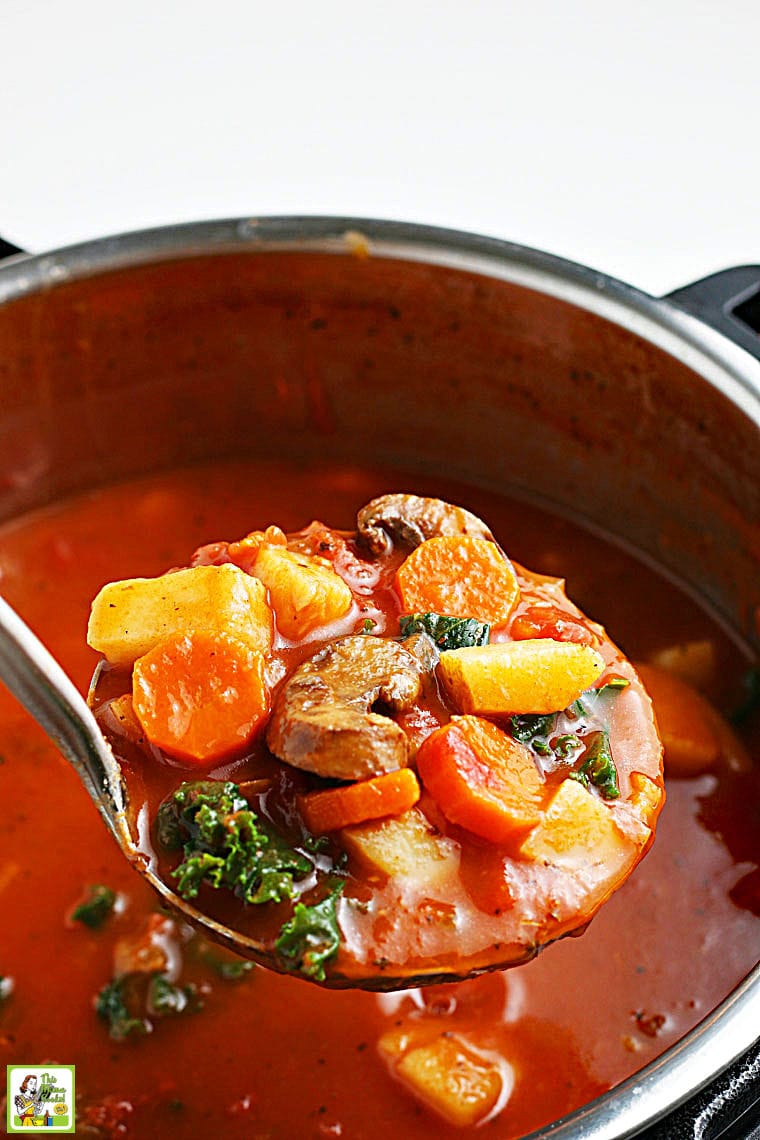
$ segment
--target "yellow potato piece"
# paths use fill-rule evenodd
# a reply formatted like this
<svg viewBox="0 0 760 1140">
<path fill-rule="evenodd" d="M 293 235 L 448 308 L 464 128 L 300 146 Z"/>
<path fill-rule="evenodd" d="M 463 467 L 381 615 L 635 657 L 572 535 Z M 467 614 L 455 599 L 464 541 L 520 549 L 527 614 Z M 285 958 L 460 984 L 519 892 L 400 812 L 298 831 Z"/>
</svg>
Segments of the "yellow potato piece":
<svg viewBox="0 0 760 1140">
<path fill-rule="evenodd" d="M 716 661 L 716 651 L 714 643 L 709 638 L 680 643 L 662 648 L 652 653 L 649 659 L 651 664 L 672 674 L 704 693 L 708 693 L 715 683 L 717 666 Z"/>
<path fill-rule="evenodd" d="M 538 826 L 527 836 L 520 849 L 520 855 L 524 858 L 567 869 L 580 871 L 589 866 L 607 865 L 612 873 L 631 852 L 631 845 L 618 828 L 611 812 L 592 792 L 586 790 L 578 781 L 567 778 L 560 785 Z"/>
<path fill-rule="evenodd" d="M 425 1043 L 411 1047 L 396 1060 L 394 1070 L 403 1083 L 424 1103 L 447 1121 L 458 1127 L 472 1126 L 485 1118 L 494 1108 L 502 1093 L 503 1079 L 499 1065 L 475 1052 L 461 1036 L 452 1032 L 446 1032 Z M 391 1058 L 398 1042 L 394 1041 L 387 1048 L 381 1039 L 379 1049 Z"/>
<path fill-rule="evenodd" d="M 446 651 L 440 655 L 440 675 L 449 696 L 457 708 L 465 713 L 484 714 L 551 713 L 566 708 L 597 680 L 604 668 L 604 660 L 598 652 L 589 646 L 545 638 L 496 643 Z"/>
<path fill-rule="evenodd" d="M 399 816 L 346 828 L 339 833 L 347 853 L 387 876 L 414 880 L 430 884 L 445 878 L 455 872 L 458 866 L 458 846 L 437 832 L 419 808 L 413 808 Z"/>
<path fill-rule="evenodd" d="M 348 586 L 328 562 L 324 560 L 263 543 L 254 564 L 253 572 L 267 587 L 279 630 L 285 638 L 300 639 L 313 630 L 345 615 L 351 607 L 352 595 Z"/>
<path fill-rule="evenodd" d="M 189 632 L 227 633 L 259 652 L 266 653 L 272 646 L 273 620 L 263 583 L 231 564 L 218 566 L 200 566 L 153 578 L 130 579 L 106 584 L 93 601 L 87 635 L 88 644 L 114 665 L 129 666 L 163 640 Z"/>
</svg>

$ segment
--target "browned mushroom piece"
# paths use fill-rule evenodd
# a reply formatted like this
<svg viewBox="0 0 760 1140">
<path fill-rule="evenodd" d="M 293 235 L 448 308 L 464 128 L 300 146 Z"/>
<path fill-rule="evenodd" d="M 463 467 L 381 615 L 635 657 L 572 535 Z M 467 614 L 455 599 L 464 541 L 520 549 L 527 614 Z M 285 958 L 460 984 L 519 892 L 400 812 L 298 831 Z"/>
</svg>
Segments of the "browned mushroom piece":
<svg viewBox="0 0 760 1140">
<path fill-rule="evenodd" d="M 494 541 L 491 531 L 477 516 L 466 510 L 439 499 L 400 493 L 393 493 L 376 498 L 362 508 L 357 514 L 357 526 L 359 537 L 375 555 L 381 554 L 393 539 L 415 547 L 427 539 L 438 536 L 467 534 Z"/>
<path fill-rule="evenodd" d="M 325 777 L 346 780 L 364 779 L 406 766 L 410 756 L 410 743 L 402 728 L 390 717 L 372 710 L 377 702 L 395 712 L 408 708 L 419 695 L 425 663 L 396 641 L 369 635 L 353 635 L 333 643 L 302 664 L 285 683 L 277 696 L 267 732 L 267 744 L 274 754 L 291 765 Z"/>
</svg>

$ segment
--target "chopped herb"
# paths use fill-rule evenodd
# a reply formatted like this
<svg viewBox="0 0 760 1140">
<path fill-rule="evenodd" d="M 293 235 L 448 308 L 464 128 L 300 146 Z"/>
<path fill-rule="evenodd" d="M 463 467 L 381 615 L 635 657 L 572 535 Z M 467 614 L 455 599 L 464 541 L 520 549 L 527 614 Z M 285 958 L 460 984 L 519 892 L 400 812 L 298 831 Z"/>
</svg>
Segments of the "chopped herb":
<svg viewBox="0 0 760 1140">
<path fill-rule="evenodd" d="M 519 714 L 510 717 L 510 727 L 513 738 L 523 744 L 533 744 L 537 738 L 546 738 L 551 732 L 557 714 L 540 715 L 536 714 Z"/>
<path fill-rule="evenodd" d="M 211 958 L 210 961 L 215 971 L 223 980 L 232 981 L 237 981 L 241 980 L 249 974 L 254 968 L 254 963 L 244 960 L 234 960 L 226 961 Z"/>
<path fill-rule="evenodd" d="M 531 745 L 534 751 L 539 755 L 545 757 L 552 755 L 553 751 L 548 741 L 542 738 L 536 737 L 531 741 Z"/>
<path fill-rule="evenodd" d="M 197 988 L 192 984 L 182 987 L 173 985 L 164 974 L 156 974 L 151 979 L 148 991 L 148 1012 L 153 1015 L 162 1016 L 196 1012 L 202 1008 L 203 1003 L 198 994 Z"/>
<path fill-rule="evenodd" d="M 108 983 L 99 993 L 96 1000 L 96 1011 L 99 1017 L 108 1022 L 110 1036 L 116 1040 L 121 1040 L 130 1035 L 143 1035 L 150 1031 L 151 1027 L 149 1022 L 142 1018 L 132 1016 L 126 1006 L 124 991 L 124 978 L 118 978 Z"/>
<path fill-rule="evenodd" d="M 337 921 L 337 900 L 345 884 L 340 881 L 320 903 L 309 906 L 299 903 L 295 906 L 293 916 L 282 928 L 275 947 L 289 970 L 297 970 L 309 977 L 322 982 L 325 978 L 325 964 L 336 955 L 341 940 Z"/>
<path fill-rule="evenodd" d="M 592 739 L 599 733 L 589 733 L 588 729 L 593 726 L 587 722 L 603 705 L 598 705 L 599 698 L 624 690 L 630 683 L 624 678 L 614 677 L 596 689 L 587 689 L 567 709 L 547 714 L 516 714 L 509 717 L 509 727 L 514 740 L 529 746 L 540 757 L 552 757 L 561 761 L 574 760 L 583 747 L 585 741 L 591 741 L 587 757 L 594 746 Z M 562 726 L 558 723 L 563 717 L 572 722 L 585 718 L 587 723 L 579 726 L 583 736 L 576 732 L 564 732 L 552 740 L 552 734 Z M 589 774 L 582 769 L 571 774 L 588 787 Z M 619 795 L 619 791 L 610 792 L 613 783 L 605 784 L 608 789 L 607 799 Z M 605 732 L 607 747 L 609 753 L 609 739 Z"/>
<path fill-rule="evenodd" d="M 240 980 L 254 969 L 254 963 L 201 939 L 194 942 L 194 948 L 200 960 L 214 971 L 220 978 L 230 981 Z"/>
<path fill-rule="evenodd" d="M 116 899 L 116 892 L 103 884 L 88 886 L 88 897 L 73 910 L 71 917 L 91 929 L 99 929 L 114 910 Z"/>
<path fill-rule="evenodd" d="M 371 634 L 376 624 L 376 621 L 370 618 L 365 618 L 362 624 L 362 628 L 361 632 L 364 634 Z"/>
<path fill-rule="evenodd" d="M 490 625 L 472 618 L 460 618 L 428 612 L 408 615 L 400 617 L 400 635 L 405 638 L 419 632 L 424 632 L 430 636 L 438 648 L 443 651 L 488 644 L 490 633 Z"/>
<path fill-rule="evenodd" d="M 228 888 L 246 903 L 257 904 L 294 898 L 296 881 L 311 874 L 314 867 L 308 858 L 259 821 L 233 782 L 203 781 L 183 784 L 159 809 L 158 834 L 174 846 L 178 835 L 183 841 L 184 859 L 172 873 L 177 880 L 179 893 L 186 899 L 197 897 L 201 884 L 205 883 L 214 888 Z"/>
<path fill-rule="evenodd" d="M 569 715 L 575 718 L 583 717 L 587 714 L 588 710 L 587 706 L 581 698 L 577 698 L 569 707 L 567 711 Z"/>
<path fill-rule="evenodd" d="M 623 690 L 628 687 L 630 683 L 627 679 L 620 677 L 613 677 L 598 688 L 587 691 L 586 695 L 601 695 L 610 692 L 614 692 Z"/>
<path fill-rule="evenodd" d="M 579 781 L 587 788 L 592 783 L 606 800 L 619 797 L 620 793 L 617 778 L 617 771 L 612 757 L 609 734 L 603 730 L 591 734 L 582 765 L 577 771 L 571 773 L 571 777 Z"/>
<path fill-rule="evenodd" d="M 577 753 L 583 749 L 583 743 L 580 737 L 575 734 L 563 734 L 554 741 L 553 748 L 554 753 L 562 759 L 574 758 Z"/>
</svg>

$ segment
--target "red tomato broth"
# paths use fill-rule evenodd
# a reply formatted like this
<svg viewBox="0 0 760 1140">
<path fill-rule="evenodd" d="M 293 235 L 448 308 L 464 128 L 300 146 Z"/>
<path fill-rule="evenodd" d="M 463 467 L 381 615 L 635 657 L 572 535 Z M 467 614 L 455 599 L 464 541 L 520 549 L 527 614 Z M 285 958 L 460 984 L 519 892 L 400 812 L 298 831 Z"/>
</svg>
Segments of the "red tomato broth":
<svg viewBox="0 0 760 1140">
<path fill-rule="evenodd" d="M 756 814 L 759 797 L 747 795 L 747 775 L 732 795 L 732 782 L 711 776 L 671 783 L 656 842 L 640 868 L 579 939 L 565 940 L 525 967 L 453 987 L 382 996 L 328 992 L 258 970 L 239 983 L 219 981 L 188 942 L 181 979 L 208 989 L 200 1013 L 158 1020 L 151 1036 L 114 1043 L 93 1009 L 93 997 L 112 976 L 114 942 L 156 910 L 156 900 L 119 854 L 76 776 L 4 691 L 0 696 L 5 764 L 0 765 L 0 789 L 7 812 L 0 840 L 0 896 L 5 914 L 0 973 L 14 979 L 14 991 L 0 1007 L 0 1054 L 9 1063 L 76 1062 L 82 1114 L 110 1097 L 99 1116 L 123 1117 L 129 1136 L 155 1138 L 171 1128 L 184 1135 L 328 1136 L 380 1137 L 390 1129 L 417 1138 L 459 1134 L 421 1106 L 390 1075 L 377 1053 L 376 1040 L 399 1020 L 454 1026 L 481 1048 L 500 1047 L 514 1071 L 514 1088 L 488 1133 L 507 1140 L 570 1110 L 631 1074 L 681 1036 L 733 988 L 760 955 L 760 921 L 728 896 L 758 861 Z M 9 525 L 0 538 L 2 589 L 85 689 L 96 657 L 83 644 L 89 601 L 104 580 L 158 572 L 186 560 L 187 551 L 215 534 L 239 534 L 273 520 L 289 530 L 304 525 L 300 504 L 348 529 L 357 505 L 399 481 L 397 474 L 234 465 L 174 474 L 99 492 Z M 520 560 L 552 574 L 561 560 L 576 601 L 594 596 L 594 610 L 631 655 L 641 657 L 666 643 L 710 635 L 718 652 L 719 701 L 737 692 L 745 663 L 733 644 L 695 604 L 623 551 L 533 507 L 416 478 L 414 486 L 479 509 Z M 65 921 L 86 883 L 105 882 L 127 896 L 127 909 L 95 933 Z M 264 486 L 267 497 L 252 508 L 249 489 Z M 598 567 L 611 589 L 599 590 Z M 731 855 L 731 834 L 743 837 Z M 728 845 L 704 825 L 728 835 Z"/>
</svg>

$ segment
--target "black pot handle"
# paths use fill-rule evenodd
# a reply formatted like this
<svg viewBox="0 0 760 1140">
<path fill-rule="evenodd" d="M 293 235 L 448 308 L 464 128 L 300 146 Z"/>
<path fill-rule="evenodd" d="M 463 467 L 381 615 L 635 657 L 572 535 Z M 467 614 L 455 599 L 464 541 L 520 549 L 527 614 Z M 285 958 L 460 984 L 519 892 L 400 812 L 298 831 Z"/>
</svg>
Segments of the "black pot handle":
<svg viewBox="0 0 760 1140">
<path fill-rule="evenodd" d="M 0 236 L 0 259 L 22 253 L 26 252 L 19 247 L 7 241 Z"/>
<path fill-rule="evenodd" d="M 715 328 L 760 360 L 760 265 L 748 265 L 731 268 L 715 273 L 670 293 L 664 298 Z"/>
<path fill-rule="evenodd" d="M 639 1140 L 760 1140 L 760 1040 L 750 1050 L 716 1078 L 710 1086 L 670 1114 L 662 1121 L 643 1132 Z"/>
</svg>

